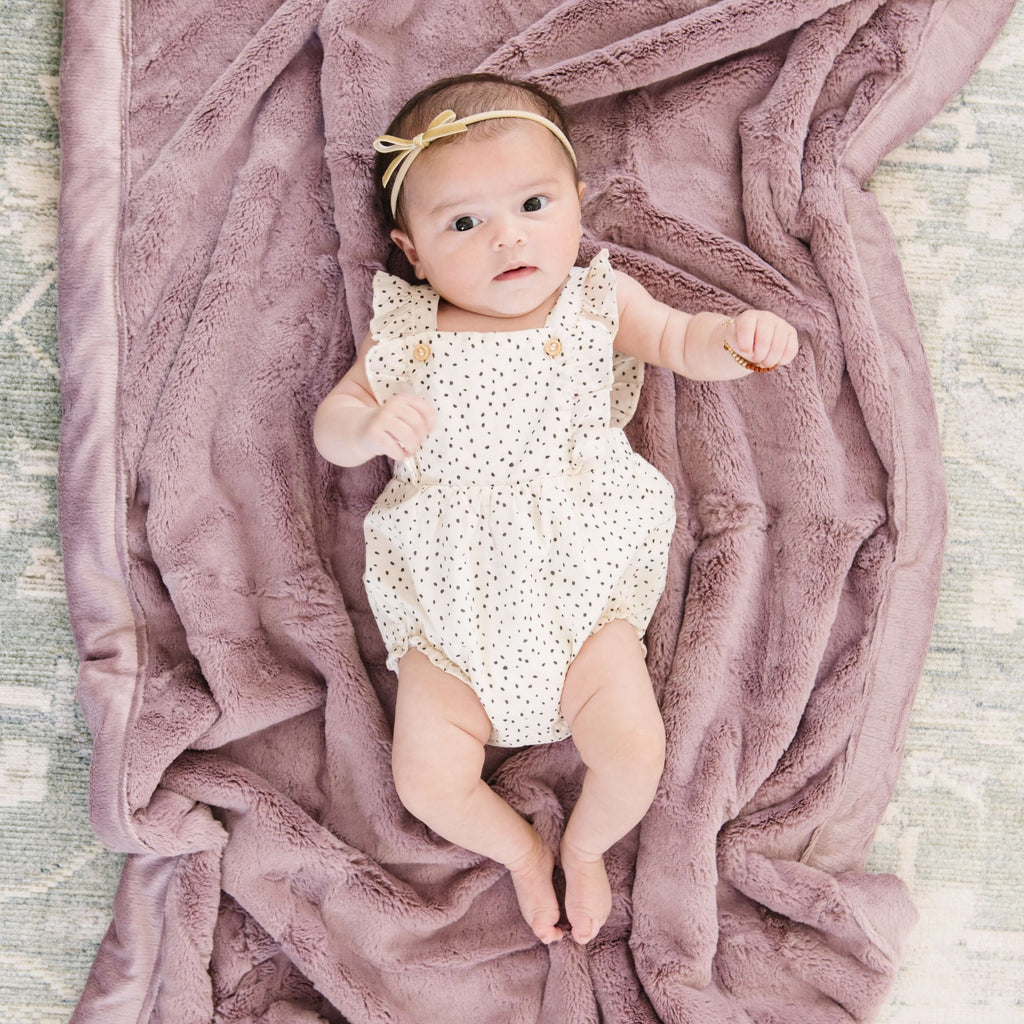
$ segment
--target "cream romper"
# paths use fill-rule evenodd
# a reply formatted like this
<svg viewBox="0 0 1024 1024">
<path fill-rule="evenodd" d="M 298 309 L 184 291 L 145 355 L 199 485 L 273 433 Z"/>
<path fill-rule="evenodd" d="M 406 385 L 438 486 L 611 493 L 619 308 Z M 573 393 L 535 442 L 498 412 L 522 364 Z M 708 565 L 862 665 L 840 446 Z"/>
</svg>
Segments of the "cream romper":
<svg viewBox="0 0 1024 1024">
<path fill-rule="evenodd" d="M 613 618 L 628 619 L 641 639 L 665 584 L 668 547 L 676 520 L 672 486 L 664 476 L 633 451 L 622 429 L 636 410 L 644 364 L 612 352 L 618 324 L 614 273 L 604 250 L 585 268 L 574 268 L 543 327 L 509 332 L 438 331 L 438 296 L 429 285 L 412 285 L 380 271 L 374 279 L 374 313 L 366 369 L 374 397 L 381 403 L 402 391 L 428 398 L 437 412 L 437 425 L 415 457 L 398 462 L 393 477 L 365 519 L 367 595 L 387 648 L 390 669 L 410 647 L 422 651 L 436 666 L 471 685 L 492 722 L 491 745 L 515 746 L 556 741 L 570 734 L 558 708 L 566 670 L 588 637 Z"/>
</svg>

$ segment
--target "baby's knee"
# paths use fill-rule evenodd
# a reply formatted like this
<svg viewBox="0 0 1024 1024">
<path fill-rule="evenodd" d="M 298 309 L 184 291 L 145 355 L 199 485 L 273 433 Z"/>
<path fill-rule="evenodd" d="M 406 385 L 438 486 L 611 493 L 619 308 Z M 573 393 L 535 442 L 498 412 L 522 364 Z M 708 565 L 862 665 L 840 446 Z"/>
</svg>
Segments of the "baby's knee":
<svg viewBox="0 0 1024 1024">
<path fill-rule="evenodd" d="M 421 820 L 430 821 L 447 807 L 463 799 L 473 783 L 470 772 L 445 755 L 440 744 L 431 742 L 424 737 L 404 742 L 397 736 L 392 749 L 392 765 L 393 779 L 400 801 L 409 812 Z M 479 770 L 475 776 L 479 780 Z"/>
<path fill-rule="evenodd" d="M 436 766 L 419 744 L 404 743 L 396 736 L 392 751 L 392 769 L 393 779 L 399 799 L 408 811 L 417 817 L 423 818 L 429 807 L 438 801 L 440 785 Z"/>
<path fill-rule="evenodd" d="M 630 781 L 636 784 L 656 784 L 664 771 L 666 746 L 664 725 L 660 714 L 649 714 L 630 719 L 627 715 L 608 736 L 604 757 L 606 770 L 616 773 L 624 781 Z"/>
</svg>

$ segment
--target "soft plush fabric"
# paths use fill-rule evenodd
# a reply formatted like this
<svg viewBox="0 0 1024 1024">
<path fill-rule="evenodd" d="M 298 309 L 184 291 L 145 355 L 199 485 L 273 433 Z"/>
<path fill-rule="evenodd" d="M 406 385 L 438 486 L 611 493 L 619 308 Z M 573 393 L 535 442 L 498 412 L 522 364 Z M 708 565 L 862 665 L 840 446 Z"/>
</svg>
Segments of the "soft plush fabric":
<svg viewBox="0 0 1024 1024">
<path fill-rule="evenodd" d="M 1006 17 L 1010 3 L 750 0 L 716 3 L 478 3 L 347 2 L 122 4 L 68 0 L 62 85 L 61 355 L 65 409 L 61 459 L 61 514 L 70 607 L 82 660 L 79 696 L 94 736 L 92 821 L 106 843 L 129 853 L 115 915 L 75 1021 L 827 1022 L 871 1019 L 891 980 L 913 911 L 900 881 L 863 871 L 866 850 L 892 788 L 936 598 L 945 517 L 937 435 L 924 359 L 887 226 L 862 185 L 882 155 L 926 121 L 965 78 Z M 369 318 L 369 279 L 389 260 L 374 203 L 369 142 L 411 92 L 437 75 L 481 67 L 533 78 L 569 103 L 587 190 L 585 260 L 602 247 L 661 298 L 687 309 L 773 308 L 800 329 L 802 354 L 785 372 L 708 386 L 649 371 L 630 439 L 675 485 L 679 515 L 666 588 L 648 632 L 649 662 L 668 728 L 668 765 L 646 820 L 608 854 L 616 905 L 603 933 L 588 947 L 539 947 L 520 917 L 506 872 L 433 836 L 400 807 L 389 774 L 389 728 L 395 686 L 362 589 L 362 518 L 388 476 L 383 462 L 337 471 L 312 450 L 311 412 L 348 365 Z M 487 777 L 554 845 L 583 773 L 571 741 L 490 755 Z"/>
</svg>

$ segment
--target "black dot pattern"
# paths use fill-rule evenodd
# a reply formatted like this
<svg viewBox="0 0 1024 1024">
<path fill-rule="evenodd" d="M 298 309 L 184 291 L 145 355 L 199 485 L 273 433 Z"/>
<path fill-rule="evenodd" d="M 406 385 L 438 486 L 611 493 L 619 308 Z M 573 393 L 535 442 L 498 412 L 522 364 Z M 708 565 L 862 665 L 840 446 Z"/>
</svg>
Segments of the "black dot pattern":
<svg viewBox="0 0 1024 1024">
<path fill-rule="evenodd" d="M 410 647 L 423 651 L 435 665 L 473 686 L 491 720 L 493 745 L 514 746 L 560 740 L 569 734 L 558 708 L 565 672 L 586 638 L 615 617 L 629 620 L 641 638 L 664 586 L 668 546 L 675 523 L 674 493 L 666 478 L 632 450 L 622 429 L 636 410 L 643 364 L 612 351 L 618 323 L 614 274 L 605 250 L 586 268 L 574 268 L 543 328 L 506 332 L 438 331 L 436 293 L 427 285 L 414 286 L 382 272 L 375 277 L 372 334 L 377 342 L 367 354 L 367 374 L 378 402 L 408 390 L 429 399 L 437 411 L 437 426 L 416 456 L 396 464 L 394 476 L 365 520 L 367 594 L 387 648 L 390 669 Z M 425 343 L 431 355 L 417 360 L 413 349 Z"/>
</svg>

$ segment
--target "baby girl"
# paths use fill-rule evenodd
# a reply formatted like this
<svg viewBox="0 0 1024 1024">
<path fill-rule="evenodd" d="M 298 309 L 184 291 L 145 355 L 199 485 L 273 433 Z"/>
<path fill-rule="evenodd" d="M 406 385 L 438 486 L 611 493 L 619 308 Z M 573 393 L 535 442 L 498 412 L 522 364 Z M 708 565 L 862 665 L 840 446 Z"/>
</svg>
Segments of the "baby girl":
<svg viewBox="0 0 1024 1024">
<path fill-rule="evenodd" d="M 622 429 L 634 412 L 645 362 L 700 380 L 728 380 L 788 363 L 798 351 L 794 328 L 770 312 L 747 310 L 732 320 L 708 312 L 690 315 L 664 305 L 600 254 L 586 268 L 577 268 L 583 190 L 561 105 L 538 88 L 489 75 L 469 75 L 436 83 L 410 100 L 375 145 L 391 236 L 423 284 L 413 285 L 381 272 L 374 280 L 374 316 L 355 363 L 316 411 L 315 442 L 324 458 L 350 467 L 382 454 L 395 461 L 395 474 L 366 519 L 366 589 L 398 680 L 393 742 L 393 776 L 403 805 L 441 837 L 508 866 L 523 916 L 539 940 L 548 944 L 563 937 L 553 879 L 554 855 L 531 825 L 482 779 L 485 745 L 515 746 L 572 739 L 586 768 L 582 789 L 564 830 L 558 855 L 565 878 L 565 914 L 574 940 L 584 944 L 598 934 L 612 907 L 603 854 L 641 820 L 655 796 L 664 763 L 665 732 L 645 662 L 644 632 L 664 585 L 675 514 L 673 489 L 662 475 L 632 450 Z"/>
</svg>

